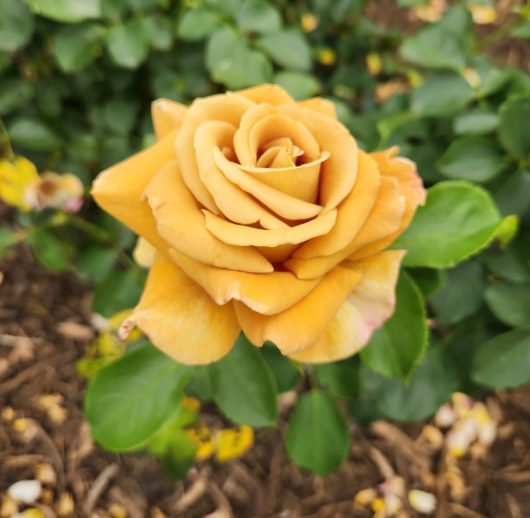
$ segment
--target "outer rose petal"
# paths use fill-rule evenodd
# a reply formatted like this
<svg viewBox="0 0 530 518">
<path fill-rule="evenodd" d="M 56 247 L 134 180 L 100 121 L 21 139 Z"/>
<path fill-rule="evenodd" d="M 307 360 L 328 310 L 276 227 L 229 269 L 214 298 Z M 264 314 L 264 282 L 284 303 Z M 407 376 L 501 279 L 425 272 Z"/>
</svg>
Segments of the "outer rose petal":
<svg viewBox="0 0 530 518">
<path fill-rule="evenodd" d="M 275 314 L 285 310 L 299 301 L 309 293 L 318 283 L 320 279 L 316 279 L 307 281 L 299 280 L 290 272 L 275 271 L 268 274 L 257 274 L 217 268 L 197 262 L 171 249 L 170 253 L 171 257 L 181 269 L 207 292 L 217 304 L 224 304 L 232 300 L 238 300 L 257 312 L 264 314 Z"/>
<path fill-rule="evenodd" d="M 284 89 L 277 85 L 273 84 L 265 84 L 233 92 L 236 94 L 244 97 L 257 104 L 264 103 L 275 105 L 290 103 L 294 103 L 294 100 Z"/>
<path fill-rule="evenodd" d="M 332 118 L 336 120 L 337 116 L 335 106 L 332 102 L 326 99 L 319 97 L 315 97 L 313 98 L 297 102 L 298 105 L 302 107 L 322 114 Z"/>
<path fill-rule="evenodd" d="M 399 273 L 400 263 L 404 255 L 404 251 L 396 250 L 382 252 L 363 261 L 348 263 L 347 267 L 360 273 L 362 276 L 340 308 L 316 344 L 298 353 L 288 354 L 295 360 L 308 363 L 322 363 L 340 360 L 354 354 L 368 343 L 374 331 L 383 325 L 393 312 L 395 304 L 395 287 Z"/>
<path fill-rule="evenodd" d="M 262 315 L 254 312 L 246 306 L 238 302 L 233 302 L 237 317 L 244 332 L 251 342 L 260 347 L 265 341 L 271 341 L 280 349 L 283 354 L 291 354 L 307 349 L 316 343 L 337 311 L 360 278 L 361 274 L 349 268 L 337 267 L 325 276 L 312 292 L 306 297 L 292 307 L 281 313 L 270 316 Z"/>
<path fill-rule="evenodd" d="M 233 309 L 231 305 L 219 306 L 196 284 L 173 263 L 158 253 L 149 274 L 142 297 L 128 321 L 138 325 L 149 337 L 156 346 L 169 356 L 184 364 L 206 364 L 220 359 L 230 351 L 240 331 Z"/>
<path fill-rule="evenodd" d="M 148 205 L 143 199 L 143 194 L 145 189 L 158 170 L 168 162 L 175 159 L 175 153 L 173 145 L 177 131 L 174 130 L 156 144 L 111 167 L 99 174 L 93 185 L 91 193 L 98 205 L 130 228 L 136 233 L 146 238 L 149 242 L 163 252 L 168 248 L 166 243 L 159 237 L 153 215 Z"/>
<path fill-rule="evenodd" d="M 251 247 L 245 248 L 231 246 L 219 240 L 206 230 L 203 215 L 196 201 L 183 183 L 176 159 L 167 162 L 150 183 L 145 192 L 149 204 L 156 220 L 158 233 L 167 241 L 166 250 L 169 246 L 198 261 L 224 268 L 260 273 L 265 273 L 273 271 L 272 265 L 258 252 Z"/>
<path fill-rule="evenodd" d="M 154 130 L 158 141 L 160 140 L 174 130 L 178 130 L 181 126 L 185 115 L 187 111 L 187 107 L 177 102 L 166 99 L 158 99 L 151 104 L 151 113 Z"/>
</svg>

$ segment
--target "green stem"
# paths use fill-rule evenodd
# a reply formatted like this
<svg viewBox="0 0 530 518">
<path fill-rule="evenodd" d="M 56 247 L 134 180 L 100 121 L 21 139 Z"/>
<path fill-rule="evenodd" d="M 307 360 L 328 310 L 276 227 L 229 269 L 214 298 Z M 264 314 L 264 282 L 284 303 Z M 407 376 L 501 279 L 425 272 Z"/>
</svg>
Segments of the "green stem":
<svg viewBox="0 0 530 518">
<path fill-rule="evenodd" d="M 2 156 L 8 159 L 9 161 L 13 162 L 15 157 L 9 136 L 6 128 L 2 120 L 0 118 L 0 146 L 2 149 Z"/>
</svg>

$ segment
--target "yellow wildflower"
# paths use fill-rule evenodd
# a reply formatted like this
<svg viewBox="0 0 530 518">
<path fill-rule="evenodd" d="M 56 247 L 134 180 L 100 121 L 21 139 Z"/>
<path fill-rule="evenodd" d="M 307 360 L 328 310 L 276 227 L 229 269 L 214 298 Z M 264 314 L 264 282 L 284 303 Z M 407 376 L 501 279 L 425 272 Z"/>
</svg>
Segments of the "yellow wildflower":
<svg viewBox="0 0 530 518">
<path fill-rule="evenodd" d="M 334 50 L 329 48 L 324 48 L 319 51 L 318 58 L 319 62 L 324 65 L 329 66 L 333 65 L 336 61 L 337 56 Z"/>
<path fill-rule="evenodd" d="M 382 72 L 383 68 L 382 60 L 380 54 L 372 51 L 367 54 L 366 59 L 366 65 L 368 70 L 371 75 L 376 76 Z"/>
<path fill-rule="evenodd" d="M 249 426 L 244 425 L 238 428 L 221 430 L 216 436 L 216 459 L 220 462 L 225 462 L 241 456 L 249 450 L 254 445 L 254 434 L 253 429 Z"/>
<path fill-rule="evenodd" d="M 215 443 L 211 429 L 204 425 L 200 424 L 186 429 L 185 432 L 189 439 L 197 446 L 197 450 L 194 456 L 199 460 L 204 460 L 212 456 L 215 451 Z"/>
<path fill-rule="evenodd" d="M 318 27 L 319 23 L 319 19 L 314 14 L 310 13 L 304 13 L 306 14 L 302 15 L 301 21 L 301 25 L 304 32 L 308 33 L 313 31 Z"/>
<path fill-rule="evenodd" d="M 477 3 L 471 3 L 466 6 L 472 16 L 474 23 L 479 25 L 486 24 L 491 24 L 495 22 L 497 18 L 497 12 L 494 6 Z"/>
<path fill-rule="evenodd" d="M 0 199 L 9 204 L 23 211 L 28 211 L 32 208 L 27 197 L 27 191 L 31 184 L 38 179 L 38 173 L 35 165 L 27 159 L 19 156 L 15 158 L 12 162 L 4 159 L 0 161 Z"/>
</svg>

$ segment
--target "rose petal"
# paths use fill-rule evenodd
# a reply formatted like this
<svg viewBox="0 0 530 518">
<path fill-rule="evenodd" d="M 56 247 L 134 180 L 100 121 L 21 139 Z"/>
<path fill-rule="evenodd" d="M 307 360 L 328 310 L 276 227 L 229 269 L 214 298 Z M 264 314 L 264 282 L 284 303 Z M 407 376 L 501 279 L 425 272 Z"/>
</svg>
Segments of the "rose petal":
<svg viewBox="0 0 530 518">
<path fill-rule="evenodd" d="M 175 151 L 173 146 L 176 135 L 176 129 L 154 145 L 111 167 L 99 174 L 93 185 L 91 194 L 100 207 L 126 225 L 136 233 L 144 237 L 153 245 L 163 252 L 168 246 L 159 236 L 153 215 L 148 205 L 142 198 L 144 190 L 160 168 L 169 161 L 175 159 Z"/>
<path fill-rule="evenodd" d="M 244 248 L 231 246 L 219 240 L 206 230 L 204 223 L 204 217 L 197 202 L 183 183 L 177 161 L 173 160 L 167 162 L 165 166 L 160 170 L 149 184 L 145 192 L 147 199 L 155 218 L 158 232 L 171 247 L 195 260 L 223 268 L 260 273 L 273 272 L 273 266 L 257 251 L 252 248 Z"/>
<path fill-rule="evenodd" d="M 161 254 L 157 254 L 149 274 L 141 300 L 134 310 L 129 320 L 137 325 L 147 334 L 152 342 L 167 355 L 184 364 L 206 364 L 220 359 L 230 351 L 240 331 L 232 306 L 228 305 L 222 306 L 218 305 L 195 283 L 172 262 Z"/>
<path fill-rule="evenodd" d="M 348 268 L 337 267 L 325 276 L 315 288 L 302 300 L 285 311 L 278 314 L 269 316 L 258 314 L 239 302 L 234 302 L 234 306 L 238 320 L 244 332 L 251 342 L 259 347 L 266 341 L 271 341 L 285 354 L 290 354 L 304 350 L 314 345 L 318 340 L 335 314 L 338 310 L 361 276 L 358 272 Z"/>
<path fill-rule="evenodd" d="M 297 244 L 329 232 L 335 223 L 337 214 L 336 210 L 318 216 L 314 219 L 295 226 L 268 230 L 235 224 L 215 215 L 205 209 L 203 211 L 205 218 L 205 225 L 208 231 L 225 243 L 239 246 L 274 247 L 280 246 L 286 244 Z"/>
<path fill-rule="evenodd" d="M 310 292 L 318 284 L 319 279 L 304 281 L 299 280 L 290 272 L 275 271 L 268 274 L 259 274 L 235 271 L 217 268 L 197 262 L 173 250 L 171 256 L 178 266 L 207 292 L 217 304 L 224 304 L 232 300 L 238 300 L 256 312 L 269 315 L 281 312 L 298 302 Z"/>
<path fill-rule="evenodd" d="M 321 206 L 295 198 L 273 188 L 258 180 L 253 176 L 239 168 L 239 166 L 229 160 L 217 149 L 213 151 L 215 162 L 219 168 L 228 179 L 239 187 L 253 196 L 271 210 L 282 218 L 296 221 L 309 219 L 314 217 L 321 212 L 322 208 Z"/>
<path fill-rule="evenodd" d="M 272 105 L 276 105 L 290 103 L 294 103 L 294 99 L 283 89 L 279 86 L 275 84 L 265 84 L 233 92 L 236 94 L 244 97 L 257 104 L 262 103 L 267 103 Z"/>
<path fill-rule="evenodd" d="M 334 103 L 326 99 L 319 97 L 315 97 L 310 99 L 299 101 L 297 104 L 303 108 L 308 109 L 314 111 L 332 118 L 336 120 L 337 118 L 336 109 Z"/>
<path fill-rule="evenodd" d="M 175 144 L 178 160 L 184 183 L 202 205 L 218 215 L 219 212 L 211 195 L 200 179 L 199 171 L 193 144 L 197 128 L 204 122 L 217 120 L 226 122 L 238 128 L 242 115 L 250 108 L 254 106 L 253 102 L 240 95 L 228 93 L 195 100 L 189 108 Z"/>
<path fill-rule="evenodd" d="M 235 223 L 246 224 L 253 224 L 258 222 L 265 228 L 271 229 L 287 227 L 285 223 L 271 214 L 251 196 L 231 182 L 226 177 L 219 169 L 214 160 L 214 149 L 219 150 L 231 145 L 232 139 L 236 130 L 234 126 L 220 121 L 210 121 L 202 124 L 197 130 L 194 140 L 198 167 L 201 179 L 213 198 L 217 206 L 226 217 Z"/>
<path fill-rule="evenodd" d="M 395 304 L 395 287 L 399 273 L 400 263 L 404 255 L 403 251 L 383 251 L 363 261 L 343 264 L 346 268 L 359 274 L 360 279 L 339 309 L 315 345 L 306 349 L 301 352 L 288 354 L 292 359 L 307 363 L 322 363 L 336 361 L 350 356 L 358 351 L 368 343 L 374 331 L 383 325 L 393 312 Z M 236 313 L 240 322 L 239 312 L 236 307 Z"/>
<path fill-rule="evenodd" d="M 151 113 L 154 130 L 157 140 L 160 140 L 172 131 L 180 129 L 188 108 L 186 106 L 174 101 L 167 99 L 158 99 L 151 104 Z"/>
</svg>

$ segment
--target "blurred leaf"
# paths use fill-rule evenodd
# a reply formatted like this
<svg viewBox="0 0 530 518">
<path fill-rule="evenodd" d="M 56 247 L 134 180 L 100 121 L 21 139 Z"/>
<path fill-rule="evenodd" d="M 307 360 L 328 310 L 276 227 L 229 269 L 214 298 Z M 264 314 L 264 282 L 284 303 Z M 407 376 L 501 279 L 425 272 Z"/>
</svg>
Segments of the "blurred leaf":
<svg viewBox="0 0 530 518">
<path fill-rule="evenodd" d="M 494 178 L 504 171 L 508 165 L 504 159 L 502 152 L 497 146 L 495 140 L 484 137 L 463 137 L 452 142 L 447 150 L 437 162 L 437 166 L 443 175 L 449 178 L 466 180 L 478 183 L 486 182 Z"/>
<path fill-rule="evenodd" d="M 16 242 L 16 237 L 15 233 L 10 230 L 6 228 L 0 228 L 0 258 L 2 258 L 10 247 Z"/>
<path fill-rule="evenodd" d="M 510 36 L 514 38 L 530 39 L 530 20 L 520 25 L 514 29 L 510 32 Z"/>
<path fill-rule="evenodd" d="M 173 42 L 173 36 L 171 23 L 169 19 L 161 15 L 152 15 L 144 18 L 143 21 L 144 26 L 147 37 L 152 48 L 162 51 L 170 50 Z"/>
<path fill-rule="evenodd" d="M 0 80 L 0 115 L 4 115 L 12 112 L 17 109 L 29 104 L 34 94 L 34 88 L 32 84 L 19 78 L 6 78 Z"/>
<path fill-rule="evenodd" d="M 268 365 L 275 378 L 279 393 L 291 390 L 297 385 L 301 378 L 301 373 L 286 356 L 282 355 L 278 349 L 274 346 L 267 346 L 260 349 L 260 351 L 262 356 Z"/>
<path fill-rule="evenodd" d="M 288 69 L 302 71 L 306 71 L 310 70 L 312 65 L 311 50 L 304 36 L 297 30 L 284 30 L 268 34 L 258 39 L 257 43 L 272 59 L 277 64 Z"/>
<path fill-rule="evenodd" d="M 8 126 L 8 132 L 11 139 L 14 143 L 30 150 L 40 150 L 45 151 L 53 149 L 60 144 L 60 140 L 52 130 L 40 120 L 28 117 L 20 118 L 17 119 Z"/>
<path fill-rule="evenodd" d="M 427 268 L 412 268 L 407 270 L 407 272 L 412 278 L 424 297 L 427 297 L 438 290 L 444 284 L 444 274 L 442 270 Z"/>
<path fill-rule="evenodd" d="M 90 425 L 92 437 L 105 448 L 111 451 L 126 451 L 139 447 L 175 413 L 184 387 L 192 373 L 192 368 L 177 363 L 155 348 L 149 342 L 136 347 L 111 364 L 101 368 L 88 385 L 85 402 L 85 412 Z"/>
<path fill-rule="evenodd" d="M 153 454 L 159 458 L 165 470 L 173 477 L 179 479 L 185 479 L 189 469 L 193 464 L 195 454 L 197 450 L 197 446 L 182 429 L 170 429 L 166 439 L 167 441 L 163 453 L 158 454 L 150 448 Z M 151 437 L 150 442 L 154 439 Z M 159 431 L 154 434 L 157 435 Z"/>
<path fill-rule="evenodd" d="M 468 11 L 461 6 L 457 6 L 448 10 L 440 21 L 422 28 L 414 35 L 407 38 L 400 47 L 400 52 L 404 59 L 421 66 L 437 69 L 452 69 L 458 71 L 464 68 L 470 41 L 471 17 Z"/>
<path fill-rule="evenodd" d="M 410 227 L 397 240 L 394 247 L 407 249 L 407 253 L 403 263 L 408 266 L 419 266 L 435 268 L 447 268 L 453 266 L 482 250 L 494 239 L 501 220 L 493 201 L 487 192 L 479 187 L 466 182 L 446 181 L 428 189 L 427 204 L 419 208 Z"/>
<path fill-rule="evenodd" d="M 24 47 L 29 41 L 32 35 L 34 28 L 34 18 L 31 12 L 21 0 L 2 0 L 0 3 L 0 51 L 7 52 L 12 52 Z"/>
<path fill-rule="evenodd" d="M 447 73 L 443 74 L 437 74 L 430 77 L 416 89 L 412 90 L 411 95 L 411 111 L 425 116 L 448 116 L 465 107 L 474 98 L 474 92 L 465 79 L 456 74 Z"/>
<path fill-rule="evenodd" d="M 482 293 L 485 287 L 485 275 L 483 269 L 478 261 L 469 261 L 447 271 L 445 275 L 445 281 L 440 289 L 435 292 L 430 298 L 429 303 L 432 307 L 435 313 L 436 320 L 445 325 L 453 325 L 461 321 L 474 313 L 479 309 L 483 302 Z"/>
<path fill-rule="evenodd" d="M 319 384 L 328 390 L 332 395 L 348 399 L 352 397 L 357 393 L 359 386 L 359 363 L 357 358 L 353 357 L 348 359 L 325 364 L 320 364 L 314 365 L 313 370 Z"/>
<path fill-rule="evenodd" d="M 65 26 L 57 33 L 53 47 L 54 54 L 62 70 L 66 72 L 75 72 L 84 68 L 94 61 L 101 51 L 101 43 L 104 32 L 102 27 L 93 23 L 88 23 L 80 25 Z"/>
<path fill-rule="evenodd" d="M 101 15 L 101 9 L 100 0 L 24 0 L 29 6 L 32 11 L 40 15 L 57 21 L 69 23 L 74 23 L 89 19 L 99 18 Z"/>
<path fill-rule="evenodd" d="M 145 27 L 141 20 L 134 20 L 112 27 L 109 31 L 107 37 L 107 46 L 110 54 L 115 63 L 125 68 L 133 69 L 138 67 L 144 61 L 148 54 L 149 48 L 149 42 Z"/>
<path fill-rule="evenodd" d="M 68 244 L 61 241 L 52 234 L 43 231 L 31 233 L 28 238 L 28 242 L 32 252 L 39 263 L 49 270 L 54 271 L 64 271 L 69 269 L 71 258 L 71 250 Z"/>
<path fill-rule="evenodd" d="M 277 31 L 281 29 L 282 22 L 280 12 L 266 0 L 245 0 L 237 16 L 237 22 L 241 31 L 264 33 Z"/>
<path fill-rule="evenodd" d="M 99 282 L 95 292 L 92 307 L 93 311 L 102 315 L 108 317 L 125 308 L 129 308 L 135 305 L 138 301 L 143 288 L 143 276 L 137 268 L 133 268 L 123 271 L 113 271 L 104 279 Z"/>
<path fill-rule="evenodd" d="M 204 0 L 205 5 L 212 8 L 217 11 L 235 20 L 238 14 L 242 7 L 243 0 Z"/>
<path fill-rule="evenodd" d="M 530 329 L 517 329 L 499 335 L 487 342 L 479 348 L 473 362 L 472 375 L 474 381 L 485 386 L 496 388 L 515 388 L 530 381 Z"/>
<path fill-rule="evenodd" d="M 520 235 L 513 240 L 508 247 L 501 249 L 500 248 L 488 250 L 487 253 L 481 256 L 488 268 L 495 274 L 502 279 L 515 283 L 522 283 L 526 281 L 530 281 L 530 238 Z"/>
<path fill-rule="evenodd" d="M 76 266 L 76 273 L 81 279 L 88 280 L 97 283 L 105 280 L 112 270 L 113 266 L 116 261 L 117 253 L 114 249 L 94 244 L 91 244 L 84 249 L 79 256 Z"/>
<path fill-rule="evenodd" d="M 313 75 L 297 72 L 280 72 L 275 75 L 274 80 L 275 83 L 281 86 L 292 96 L 297 100 L 306 99 L 316 95 L 321 91 L 321 86 L 317 79 Z"/>
<path fill-rule="evenodd" d="M 240 35 L 229 29 L 223 29 L 213 34 L 208 41 L 206 53 L 206 65 L 210 72 L 213 79 L 224 84 L 230 89 L 238 89 L 270 81 L 272 73 L 272 68 L 270 63 L 264 55 L 249 48 L 245 39 Z"/>
<path fill-rule="evenodd" d="M 500 140 L 505 149 L 516 159 L 526 159 L 530 158 L 530 133 L 528 130 L 528 125 L 530 118 L 530 97 L 518 98 L 508 99 L 501 107 L 499 112 L 500 118 L 499 129 L 498 131 Z"/>
<path fill-rule="evenodd" d="M 108 127 L 117 133 L 127 134 L 131 132 L 136 120 L 137 110 L 134 104 L 127 100 L 115 99 L 117 100 L 111 100 L 105 103 L 103 113 L 105 122 Z"/>
<path fill-rule="evenodd" d="M 515 327 L 530 327 L 530 283 L 513 284 L 505 282 L 498 282 L 489 286 L 484 293 L 486 301 L 490 309 L 498 319 L 508 325 Z"/>
<path fill-rule="evenodd" d="M 456 116 L 453 123 L 453 130 L 458 135 L 479 135 L 492 133 L 497 129 L 499 121 L 498 115 L 494 112 L 481 109 L 474 109 Z"/>
<path fill-rule="evenodd" d="M 180 19 L 177 28 L 177 35 L 181 38 L 185 40 L 195 41 L 200 40 L 214 33 L 221 25 L 221 20 L 218 14 L 209 10 L 199 8 L 187 10 Z"/>
<path fill-rule="evenodd" d="M 290 419 L 286 440 L 286 447 L 289 458 L 298 465 L 319 475 L 323 476 L 339 468 L 348 455 L 350 440 L 348 428 L 345 419 L 333 398 L 324 392 L 317 390 L 312 390 L 301 395 L 294 409 Z"/>
<path fill-rule="evenodd" d="M 361 350 L 361 360 L 373 370 L 385 376 L 399 378 L 406 380 L 423 355 L 427 344 L 428 333 L 423 296 L 413 281 L 406 272 L 402 271 L 396 289 L 396 304 L 394 313 L 390 319 L 385 323 L 383 327 L 375 332 L 367 347 Z"/>
<path fill-rule="evenodd" d="M 515 214 L 521 216 L 530 213 L 530 171 L 519 171 L 511 174 L 500 184 L 493 189 L 493 195 L 500 210 L 503 215 Z"/>
<path fill-rule="evenodd" d="M 208 366 L 215 402 L 226 417 L 239 424 L 245 424 L 256 427 L 260 427 L 272 425 L 276 422 L 277 414 L 277 389 L 273 375 L 269 367 L 256 348 L 241 334 L 231 351 L 222 359 Z"/>
</svg>

